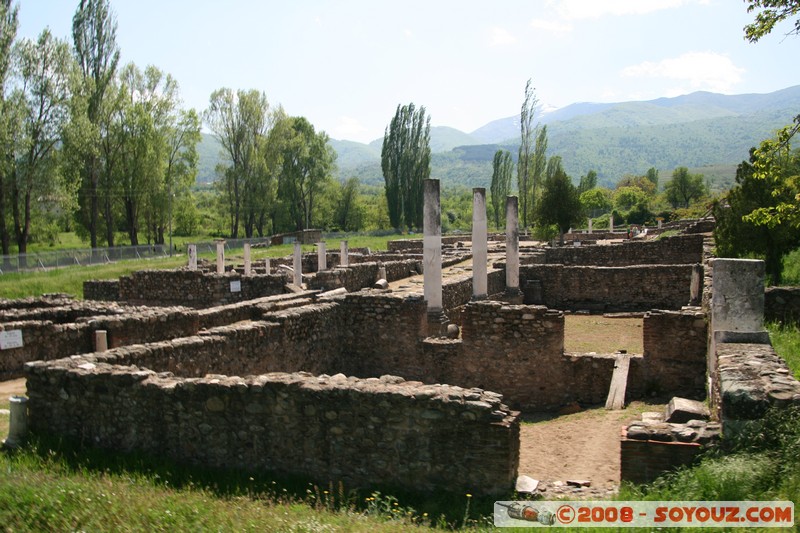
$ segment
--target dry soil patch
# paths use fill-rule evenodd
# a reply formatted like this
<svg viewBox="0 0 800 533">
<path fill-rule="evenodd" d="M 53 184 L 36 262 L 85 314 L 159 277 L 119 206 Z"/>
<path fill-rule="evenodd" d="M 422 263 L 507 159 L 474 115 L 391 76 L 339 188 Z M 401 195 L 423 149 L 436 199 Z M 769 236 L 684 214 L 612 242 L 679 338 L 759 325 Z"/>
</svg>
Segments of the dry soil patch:
<svg viewBox="0 0 800 533">
<path fill-rule="evenodd" d="M 643 354 L 643 334 L 641 318 L 613 318 L 602 315 L 582 315 L 570 314 L 565 316 L 565 351 L 572 353 L 614 353 L 620 350 L 625 350 L 629 353 Z"/>
</svg>

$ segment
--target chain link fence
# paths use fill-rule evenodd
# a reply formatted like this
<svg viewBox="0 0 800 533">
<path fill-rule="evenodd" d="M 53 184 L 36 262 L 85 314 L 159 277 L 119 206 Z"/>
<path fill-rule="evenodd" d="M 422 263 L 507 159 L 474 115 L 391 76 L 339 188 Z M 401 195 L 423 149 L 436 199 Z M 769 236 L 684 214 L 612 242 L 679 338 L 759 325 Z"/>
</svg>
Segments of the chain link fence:
<svg viewBox="0 0 800 533">
<path fill-rule="evenodd" d="M 0 274 L 68 267 L 92 265 L 115 262 L 122 260 L 135 260 L 170 256 L 169 245 L 139 245 L 89 249 L 69 249 L 50 252 L 41 252 L 24 254 L 0 256 Z M 225 245 L 226 251 L 240 249 L 248 242 L 253 246 L 269 246 L 270 237 L 263 238 L 237 239 L 225 239 Z M 196 242 L 198 254 L 206 252 L 216 253 L 216 241 Z M 185 248 L 181 247 L 173 252 L 185 253 Z"/>
</svg>

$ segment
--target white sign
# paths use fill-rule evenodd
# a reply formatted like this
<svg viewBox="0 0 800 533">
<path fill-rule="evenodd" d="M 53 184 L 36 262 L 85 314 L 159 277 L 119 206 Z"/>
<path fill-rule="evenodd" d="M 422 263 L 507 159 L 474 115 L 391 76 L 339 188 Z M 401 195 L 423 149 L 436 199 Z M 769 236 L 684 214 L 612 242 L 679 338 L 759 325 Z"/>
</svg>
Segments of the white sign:
<svg viewBox="0 0 800 533">
<path fill-rule="evenodd" d="M 18 348 L 23 347 L 22 330 L 9 330 L 7 331 L 0 331 L 0 350 L 4 350 Z"/>
<path fill-rule="evenodd" d="M 237 292 L 241 292 L 241 282 L 240 280 L 230 281 L 230 292 L 234 293 Z"/>
</svg>

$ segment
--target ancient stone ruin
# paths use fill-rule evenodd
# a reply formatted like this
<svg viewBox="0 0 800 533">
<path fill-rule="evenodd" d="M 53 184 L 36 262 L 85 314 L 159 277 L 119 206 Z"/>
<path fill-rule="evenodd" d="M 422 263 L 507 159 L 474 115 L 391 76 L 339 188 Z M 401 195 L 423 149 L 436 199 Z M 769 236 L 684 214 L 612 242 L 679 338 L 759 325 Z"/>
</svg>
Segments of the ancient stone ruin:
<svg viewBox="0 0 800 533">
<path fill-rule="evenodd" d="M 672 466 L 690 461 L 701 447 L 719 435 L 757 421 L 766 408 L 800 402 L 800 387 L 769 345 L 763 329 L 763 265 L 712 258 L 707 221 L 686 226 L 682 234 L 661 239 L 627 240 L 624 233 L 603 235 L 619 242 L 600 244 L 586 233 L 570 235 L 568 247 L 540 246 L 518 234 L 515 201 L 509 200 L 506 235 L 488 235 L 485 223 L 485 191 L 475 190 L 474 236 L 442 236 L 436 224 L 438 186 L 426 184 L 426 230 L 423 240 L 391 242 L 387 253 L 376 254 L 342 245 L 335 253 L 320 245 L 315 253 L 258 263 L 227 264 L 222 254 L 214 265 L 203 264 L 191 253 L 187 268 L 138 272 L 116 281 L 86 282 L 83 302 L 60 295 L 0 302 L 0 376 L 26 376 L 28 391 L 28 424 L 32 432 L 68 437 L 91 446 L 156 453 L 179 461 L 224 467 L 256 468 L 301 475 L 320 481 L 341 480 L 349 486 L 390 485 L 415 489 L 505 493 L 513 487 L 518 473 L 520 411 L 556 410 L 567 404 L 602 405 L 614 389 L 623 402 L 648 397 L 653 391 L 690 400 L 711 399 L 711 422 L 678 414 L 672 422 L 655 416 L 627 426 L 622 435 L 622 478 L 645 482 Z M 636 312 L 643 316 L 643 354 L 564 353 L 564 314 L 574 312 Z"/>
</svg>

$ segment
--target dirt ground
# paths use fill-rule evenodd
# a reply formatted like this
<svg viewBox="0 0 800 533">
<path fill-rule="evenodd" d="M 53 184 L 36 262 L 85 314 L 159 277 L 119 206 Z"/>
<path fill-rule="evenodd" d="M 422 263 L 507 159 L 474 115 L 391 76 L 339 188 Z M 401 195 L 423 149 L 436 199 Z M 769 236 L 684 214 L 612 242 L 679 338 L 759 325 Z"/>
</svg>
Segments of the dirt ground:
<svg viewBox="0 0 800 533">
<path fill-rule="evenodd" d="M 26 391 L 25 381 L 24 377 L 19 379 L 7 381 L 0 381 L 0 401 L 7 403 L 8 397 L 15 395 L 24 395 Z"/>
<path fill-rule="evenodd" d="M 607 410 L 602 406 L 577 413 L 553 418 L 533 417 L 523 417 L 520 440 L 521 447 L 519 473 L 541 481 L 590 480 L 592 487 L 610 488 L 619 484 L 620 454 L 620 431 L 622 426 L 635 419 L 644 411 L 663 411 L 664 404 L 652 405 L 634 401 L 626 409 L 617 411 Z"/>
<path fill-rule="evenodd" d="M 565 318 L 565 351 L 576 353 L 614 353 L 619 350 L 625 350 L 629 353 L 638 354 L 643 353 L 643 318 L 613 318 L 602 315 L 589 315 L 567 314 Z"/>
</svg>

